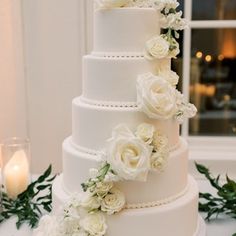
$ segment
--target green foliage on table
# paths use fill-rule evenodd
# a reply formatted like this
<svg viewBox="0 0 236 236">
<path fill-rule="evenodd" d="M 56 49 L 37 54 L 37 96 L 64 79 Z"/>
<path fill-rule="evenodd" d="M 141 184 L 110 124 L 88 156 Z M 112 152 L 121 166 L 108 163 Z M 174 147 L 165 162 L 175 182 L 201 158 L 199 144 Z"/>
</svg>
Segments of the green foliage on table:
<svg viewBox="0 0 236 236">
<path fill-rule="evenodd" d="M 231 179 L 226 175 L 226 183 L 222 184 L 220 182 L 220 174 L 216 177 L 212 176 L 209 170 L 209 169 L 202 165 L 195 163 L 196 165 L 197 170 L 206 177 L 206 178 L 210 183 L 212 187 L 216 189 L 216 195 L 218 196 L 213 196 L 212 194 L 208 193 L 200 193 L 199 195 L 200 199 L 199 206 L 199 210 L 206 213 L 207 214 L 206 219 L 206 220 L 210 220 L 214 217 L 218 218 L 217 217 L 221 214 L 225 214 L 228 215 L 233 218 L 236 219 L 236 183 L 235 181 Z M 236 236 L 236 233 L 232 235 L 232 236 Z"/>
<path fill-rule="evenodd" d="M 42 211 L 51 212 L 52 208 L 52 183 L 56 176 L 51 176 L 52 169 L 51 164 L 46 171 L 35 181 L 31 183 L 25 191 L 18 195 L 16 199 L 10 199 L 4 191 L 2 194 L 2 205 L 0 211 L 0 224 L 6 220 L 13 216 L 17 216 L 17 221 L 16 225 L 18 230 L 24 223 L 28 223 L 31 228 L 36 227 L 39 220 L 42 215 Z"/>
</svg>

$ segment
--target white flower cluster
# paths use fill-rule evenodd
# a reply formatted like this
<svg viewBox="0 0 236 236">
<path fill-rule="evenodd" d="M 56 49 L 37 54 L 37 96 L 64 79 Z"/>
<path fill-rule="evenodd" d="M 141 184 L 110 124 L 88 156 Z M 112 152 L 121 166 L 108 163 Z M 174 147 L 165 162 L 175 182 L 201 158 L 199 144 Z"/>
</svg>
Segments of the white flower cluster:
<svg viewBox="0 0 236 236">
<path fill-rule="evenodd" d="M 179 6 L 179 2 L 178 4 L 177 0 L 154 0 L 154 5 L 155 9 L 156 9 L 162 12 L 163 10 L 165 14 L 167 14 L 172 10 L 177 10 L 175 9 Z"/>
<path fill-rule="evenodd" d="M 125 202 L 125 198 L 123 193 L 114 187 L 112 183 L 104 183 L 100 182 L 94 189 L 93 193 L 89 191 L 85 192 L 85 193 L 75 197 L 70 200 L 59 213 L 53 216 L 44 216 L 40 221 L 38 228 L 34 230 L 33 236 L 104 236 L 106 232 L 107 228 L 106 222 L 105 218 L 104 213 L 110 215 L 120 211 L 124 206 Z"/>
<path fill-rule="evenodd" d="M 189 118 L 194 117 L 197 111 L 196 107 L 192 104 L 185 102 L 183 96 L 175 87 L 178 81 L 178 75 L 174 72 L 170 70 L 164 70 L 160 71 L 158 76 L 149 73 L 139 76 L 137 80 L 137 99 L 140 110 L 147 114 L 150 118 L 157 119 L 167 119 L 174 118 L 181 123 L 183 122 L 184 118 Z"/>
<path fill-rule="evenodd" d="M 175 94 L 175 88 L 164 78 L 160 76 L 156 76 L 151 73 L 147 73 L 138 77 L 137 82 L 137 98 L 138 104 L 141 110 L 145 113 L 151 118 L 156 119 L 169 119 L 173 117 L 177 109 L 176 99 Z"/>
<path fill-rule="evenodd" d="M 175 119 L 180 123 L 183 123 L 185 118 L 190 118 L 194 117 L 197 113 L 197 109 L 195 105 L 187 102 L 185 100 L 183 94 L 181 94 L 178 90 L 176 93 L 177 107 L 177 111 L 175 115 Z"/>
<path fill-rule="evenodd" d="M 82 185 L 84 192 L 83 194 L 73 196 L 59 212 L 58 214 L 44 216 L 40 221 L 37 229 L 34 230 L 33 236 L 105 236 L 107 229 L 105 215 L 111 215 L 121 211 L 124 207 L 126 202 L 124 194 L 114 186 L 113 180 L 136 180 L 145 181 L 150 170 L 162 170 L 167 160 L 169 154 L 168 139 L 155 130 L 154 126 L 149 124 L 143 123 L 138 126 L 134 134 L 126 125 L 122 124 L 114 128 L 112 138 L 108 140 L 109 146 L 106 153 L 107 161 L 101 165 L 99 169 L 91 168 L 89 172 L 91 178 Z"/>
<path fill-rule="evenodd" d="M 112 139 L 109 140 L 109 146 L 107 156 L 107 160 L 111 165 L 113 169 L 122 179 L 127 180 L 146 181 L 147 177 L 149 171 L 153 169 L 158 170 L 162 169 L 167 159 L 169 154 L 168 143 L 168 139 L 155 130 L 154 126 L 149 124 L 143 123 L 138 126 L 135 134 L 124 124 L 119 125 L 114 129 Z"/>
<path fill-rule="evenodd" d="M 160 12 L 160 24 L 162 29 L 167 31 L 161 35 L 156 35 L 146 42 L 145 52 L 146 58 L 150 60 L 168 58 L 176 58 L 180 51 L 178 42 L 175 40 L 180 37 L 178 31 L 187 28 L 187 21 L 182 18 L 182 11 L 176 11 L 179 4 L 176 0 L 154 0 L 153 6 L 156 10 Z"/>
<path fill-rule="evenodd" d="M 34 230 L 33 235 L 34 236 L 61 236 L 59 232 L 59 226 L 57 218 L 54 216 L 44 215 L 40 220 L 38 227 Z"/>
<path fill-rule="evenodd" d="M 176 13 L 171 13 L 167 15 L 161 14 L 160 23 L 162 28 L 165 29 L 171 29 L 176 31 L 183 30 L 186 28 L 188 23 L 187 23 L 186 19 L 183 19 L 182 16 L 182 11 L 180 11 Z"/>
<path fill-rule="evenodd" d="M 172 37 L 165 34 L 161 34 L 163 35 L 158 35 L 154 36 L 146 42 L 145 51 L 145 57 L 149 60 L 159 59 L 170 58 L 176 58 L 180 51 L 178 42 Z"/>
</svg>

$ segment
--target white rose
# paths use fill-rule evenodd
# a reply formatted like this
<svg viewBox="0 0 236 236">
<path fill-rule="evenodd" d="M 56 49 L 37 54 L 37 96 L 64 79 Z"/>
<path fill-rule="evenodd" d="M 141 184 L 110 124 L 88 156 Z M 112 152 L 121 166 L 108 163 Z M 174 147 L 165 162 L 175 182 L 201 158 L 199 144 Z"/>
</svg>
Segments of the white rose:
<svg viewBox="0 0 236 236">
<path fill-rule="evenodd" d="M 98 197 L 91 195 L 91 193 L 85 193 L 82 198 L 81 201 L 81 206 L 87 210 L 90 211 L 90 210 L 94 210 L 99 208 L 101 204 L 98 198 Z"/>
<path fill-rule="evenodd" d="M 159 152 L 154 152 L 151 157 L 150 162 L 151 162 L 151 166 L 152 170 L 163 170 L 167 163 L 168 158 L 169 154 L 167 151 L 159 151 L 161 152 L 157 151 Z"/>
<path fill-rule="evenodd" d="M 161 70 L 158 72 L 158 76 L 165 78 L 172 86 L 176 86 L 177 85 L 179 81 L 179 77 L 177 73 L 169 69 L 163 69 L 165 70 Z"/>
<path fill-rule="evenodd" d="M 80 224 L 83 229 L 91 236 L 104 236 L 106 232 L 107 228 L 104 215 L 100 213 L 95 213 L 91 214 L 88 214 L 85 218 L 81 220 Z"/>
<path fill-rule="evenodd" d="M 146 45 L 145 50 L 146 48 L 145 54 L 146 58 L 150 60 L 157 59 L 162 59 L 167 57 L 169 53 L 170 44 L 169 43 L 166 39 L 164 39 L 162 35 L 159 35 L 155 36 L 146 42 Z"/>
<path fill-rule="evenodd" d="M 162 135 L 158 132 L 156 132 L 154 133 L 153 142 L 154 150 L 168 150 L 168 148 L 169 142 L 167 137 Z"/>
<path fill-rule="evenodd" d="M 58 227 L 58 223 L 56 217 L 48 215 L 45 215 L 40 219 L 39 224 L 37 228 L 33 230 L 33 236 L 59 236 Z"/>
<path fill-rule="evenodd" d="M 153 139 L 153 137 L 155 130 L 154 126 L 150 124 L 144 123 L 140 124 L 137 128 L 136 132 L 136 136 L 137 136 L 145 142 L 145 143 L 150 144 L 152 143 Z"/>
<path fill-rule="evenodd" d="M 96 2 L 99 8 L 118 8 L 126 6 L 130 1 L 131 0 L 97 0 Z"/>
<path fill-rule="evenodd" d="M 145 113 L 151 118 L 156 119 L 167 119 L 171 118 L 176 112 L 177 107 L 176 106 L 175 89 L 163 78 L 159 76 L 155 76 L 150 73 L 139 76 L 137 82 L 137 99 L 141 110 Z"/>
<path fill-rule="evenodd" d="M 111 215 L 118 212 L 122 210 L 125 204 L 125 197 L 123 193 L 119 190 L 115 188 L 112 188 L 109 192 L 103 199 L 101 205 L 101 210 L 109 215 Z"/>
<path fill-rule="evenodd" d="M 108 161 L 111 165 L 113 170 L 118 174 L 118 176 L 126 180 L 131 180 L 146 181 L 147 176 L 150 166 L 149 160 L 152 150 L 152 148 L 140 139 L 133 135 L 126 125 L 120 125 L 114 129 L 113 136 L 109 141 L 108 153 L 107 158 L 108 156 Z"/>
<path fill-rule="evenodd" d="M 96 185 L 94 192 L 95 193 L 101 197 L 105 196 L 113 186 L 113 183 L 111 182 L 98 182 Z"/>
</svg>

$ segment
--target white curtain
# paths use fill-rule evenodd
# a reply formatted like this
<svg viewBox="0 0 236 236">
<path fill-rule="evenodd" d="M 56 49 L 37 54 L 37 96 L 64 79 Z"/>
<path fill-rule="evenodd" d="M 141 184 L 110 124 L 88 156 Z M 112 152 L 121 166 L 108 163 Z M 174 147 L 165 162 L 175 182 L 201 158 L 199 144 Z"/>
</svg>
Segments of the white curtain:
<svg viewBox="0 0 236 236">
<path fill-rule="evenodd" d="M 28 102 L 28 121 L 33 161 L 33 168 L 34 172 L 42 172 L 51 163 L 55 172 L 60 172 L 62 169 L 62 143 L 65 138 L 71 134 L 71 103 L 73 98 L 80 95 L 81 91 L 81 79 L 82 75 L 81 70 L 81 59 L 85 46 L 85 14 L 85 0 L 23 0 L 24 43 L 25 47 L 26 76 L 27 80 Z"/>
<path fill-rule="evenodd" d="M 0 141 L 8 137 L 17 136 L 24 137 L 28 136 L 26 120 L 26 101 L 25 82 L 23 60 L 22 24 L 21 11 L 21 1 L 17 0 L 1 0 L 0 3 Z"/>
<path fill-rule="evenodd" d="M 71 103 L 72 99 L 81 94 L 82 72 L 82 55 L 91 50 L 92 44 L 91 36 L 92 28 L 92 0 L 0 0 L 0 141 L 7 137 L 17 136 L 22 137 L 27 137 L 31 140 L 32 162 L 32 170 L 36 173 L 40 173 L 51 163 L 55 172 L 60 172 L 62 168 L 62 153 L 61 146 L 64 139 L 71 134 Z"/>
</svg>

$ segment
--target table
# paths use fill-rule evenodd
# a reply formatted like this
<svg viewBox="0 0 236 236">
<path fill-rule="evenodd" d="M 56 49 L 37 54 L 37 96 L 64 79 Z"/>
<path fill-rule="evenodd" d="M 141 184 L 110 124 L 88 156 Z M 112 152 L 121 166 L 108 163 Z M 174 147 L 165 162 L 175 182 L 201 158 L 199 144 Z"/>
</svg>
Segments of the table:
<svg viewBox="0 0 236 236">
<path fill-rule="evenodd" d="M 207 236 L 232 236 L 233 233 L 236 233 L 236 220 L 228 218 L 225 218 L 221 219 L 215 220 L 209 223 L 207 223 Z M 0 226 L 0 236 L 31 236 L 31 230 L 25 225 L 18 231 L 15 226 L 15 219 L 13 218 L 4 223 Z M 206 180 L 198 180 L 200 191 L 205 192 L 212 192 L 212 189 L 209 184 Z"/>
</svg>

